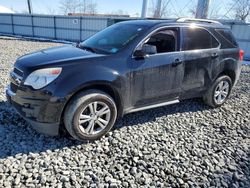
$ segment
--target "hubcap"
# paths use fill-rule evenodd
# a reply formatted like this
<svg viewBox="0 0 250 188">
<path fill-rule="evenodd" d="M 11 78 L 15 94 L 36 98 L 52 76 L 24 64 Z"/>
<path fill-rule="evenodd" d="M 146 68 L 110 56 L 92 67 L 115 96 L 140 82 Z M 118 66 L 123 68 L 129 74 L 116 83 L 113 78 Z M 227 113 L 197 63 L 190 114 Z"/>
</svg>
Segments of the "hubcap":
<svg viewBox="0 0 250 188">
<path fill-rule="evenodd" d="M 226 81 L 221 81 L 217 86 L 215 90 L 214 97 L 215 102 L 218 104 L 222 104 L 226 99 L 229 93 L 229 87 L 230 87 L 228 82 Z"/>
<path fill-rule="evenodd" d="M 83 109 L 79 117 L 78 124 L 79 122 L 79 127 L 80 129 L 84 134 L 93 135 L 97 134 L 104 130 L 108 124 L 110 120 L 111 113 L 110 109 L 108 105 L 104 103 L 99 101 L 96 101 L 91 103 Z"/>
</svg>

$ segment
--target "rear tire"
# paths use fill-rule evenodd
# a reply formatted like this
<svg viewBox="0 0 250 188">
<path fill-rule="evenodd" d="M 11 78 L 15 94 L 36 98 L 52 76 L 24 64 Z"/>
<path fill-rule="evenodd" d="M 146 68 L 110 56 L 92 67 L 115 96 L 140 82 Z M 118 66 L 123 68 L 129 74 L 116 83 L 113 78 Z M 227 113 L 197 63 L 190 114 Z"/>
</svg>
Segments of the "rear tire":
<svg viewBox="0 0 250 188">
<path fill-rule="evenodd" d="M 69 103 L 66 108 L 64 115 L 64 123 L 67 130 L 72 137 L 76 139 L 81 141 L 88 140 L 94 140 L 98 139 L 106 134 L 113 126 L 116 120 L 117 116 L 117 108 L 115 103 L 113 99 L 107 94 L 101 91 L 97 90 L 89 90 L 80 93 L 75 96 Z"/>
<path fill-rule="evenodd" d="M 225 75 L 223 76 L 221 76 L 215 80 L 215 81 L 212 85 L 207 91 L 205 95 L 203 97 L 203 101 L 208 105 L 214 108 L 222 106 L 225 103 L 229 96 L 232 88 L 232 81 L 230 77 Z"/>
</svg>

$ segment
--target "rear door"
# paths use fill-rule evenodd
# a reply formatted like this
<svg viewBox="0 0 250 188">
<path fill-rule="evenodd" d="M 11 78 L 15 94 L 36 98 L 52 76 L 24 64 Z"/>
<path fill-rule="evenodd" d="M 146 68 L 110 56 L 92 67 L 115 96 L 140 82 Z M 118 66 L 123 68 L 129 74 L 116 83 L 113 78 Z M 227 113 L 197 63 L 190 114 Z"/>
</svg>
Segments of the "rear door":
<svg viewBox="0 0 250 188">
<path fill-rule="evenodd" d="M 220 61 L 221 53 L 219 49 L 220 45 L 216 38 L 211 34 L 209 30 L 199 27 L 182 27 L 181 32 L 182 40 L 181 49 L 184 53 L 184 78 L 182 84 L 182 90 L 185 95 L 188 91 L 192 91 L 193 93 L 201 91 L 205 89 L 207 84 L 209 84 L 209 80 L 211 79 L 211 75 L 212 65 Z"/>
</svg>

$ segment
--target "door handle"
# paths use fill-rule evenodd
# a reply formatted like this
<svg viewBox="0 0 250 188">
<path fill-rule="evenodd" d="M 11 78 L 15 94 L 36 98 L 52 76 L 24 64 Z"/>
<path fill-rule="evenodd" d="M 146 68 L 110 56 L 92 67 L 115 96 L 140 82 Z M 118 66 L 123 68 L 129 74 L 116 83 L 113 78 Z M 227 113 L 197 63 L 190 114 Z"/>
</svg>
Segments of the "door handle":
<svg viewBox="0 0 250 188">
<path fill-rule="evenodd" d="M 213 53 L 212 56 L 212 58 L 218 58 L 219 57 L 218 53 Z"/>
<path fill-rule="evenodd" d="M 179 59 L 175 59 L 173 63 L 172 64 L 173 67 L 175 67 L 183 63 L 183 61 Z"/>
</svg>

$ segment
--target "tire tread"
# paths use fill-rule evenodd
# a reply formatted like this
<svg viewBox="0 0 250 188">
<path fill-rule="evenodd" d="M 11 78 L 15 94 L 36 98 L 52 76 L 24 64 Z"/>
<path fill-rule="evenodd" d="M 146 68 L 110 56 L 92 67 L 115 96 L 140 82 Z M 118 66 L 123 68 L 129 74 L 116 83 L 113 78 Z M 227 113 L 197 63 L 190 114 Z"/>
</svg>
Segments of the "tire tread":
<svg viewBox="0 0 250 188">
<path fill-rule="evenodd" d="M 218 83 L 224 79 L 227 79 L 230 83 L 230 87 L 228 96 L 229 96 L 231 91 L 232 85 L 232 81 L 230 77 L 226 75 L 221 75 L 223 76 L 219 76 L 214 82 L 211 87 L 207 90 L 206 94 L 203 95 L 203 99 L 204 103 L 213 108 L 219 107 L 223 105 L 225 103 L 220 104 L 220 105 L 215 103 L 213 99 L 214 93 L 213 95 L 216 86 L 217 86 Z"/>
<path fill-rule="evenodd" d="M 90 89 L 92 90 L 89 90 L 81 92 L 72 98 L 65 110 L 64 117 L 64 121 L 65 127 L 69 134 L 74 138 L 78 140 L 95 140 L 99 138 L 100 137 L 87 138 L 83 139 L 82 136 L 80 139 L 79 135 L 80 133 L 75 131 L 73 128 L 74 128 L 73 123 L 74 114 L 81 104 L 90 99 L 95 97 L 100 96 L 112 103 L 115 109 L 115 120 L 117 117 L 117 112 L 116 105 L 114 101 L 111 96 L 110 96 L 106 93 L 102 91 L 98 90 Z M 112 128 L 113 124 L 110 129 L 108 131 Z"/>
</svg>

